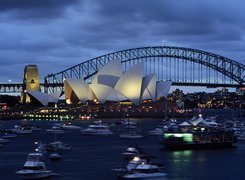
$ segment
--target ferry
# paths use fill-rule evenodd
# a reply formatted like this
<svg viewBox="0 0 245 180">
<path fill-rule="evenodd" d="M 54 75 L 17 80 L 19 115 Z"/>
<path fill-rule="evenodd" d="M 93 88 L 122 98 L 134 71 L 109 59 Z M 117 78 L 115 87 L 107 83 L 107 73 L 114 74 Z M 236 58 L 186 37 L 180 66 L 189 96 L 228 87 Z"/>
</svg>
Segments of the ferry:
<svg viewBox="0 0 245 180">
<path fill-rule="evenodd" d="M 237 140 L 237 138 L 234 134 L 233 131 L 225 130 L 227 129 L 206 128 L 197 128 L 199 129 L 194 129 L 191 131 L 185 132 L 181 131 L 177 132 L 165 132 L 161 141 L 161 142 L 167 150 L 181 150 L 200 149 L 213 149 L 220 148 L 233 147 Z"/>
</svg>

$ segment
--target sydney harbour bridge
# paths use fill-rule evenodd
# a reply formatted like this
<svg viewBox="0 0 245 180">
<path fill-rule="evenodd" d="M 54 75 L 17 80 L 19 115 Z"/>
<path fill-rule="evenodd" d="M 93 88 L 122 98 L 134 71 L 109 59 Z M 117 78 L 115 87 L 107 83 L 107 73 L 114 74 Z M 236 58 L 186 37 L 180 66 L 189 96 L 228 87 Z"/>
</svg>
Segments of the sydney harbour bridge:
<svg viewBox="0 0 245 180">
<path fill-rule="evenodd" d="M 63 89 L 63 82 L 64 78 L 83 78 L 89 83 L 98 70 L 111 60 L 117 60 L 121 61 L 124 69 L 125 70 L 137 63 L 144 62 L 145 68 L 145 75 L 156 74 L 158 81 L 162 81 L 171 80 L 175 86 L 194 86 L 217 87 L 232 87 L 236 88 L 245 87 L 245 65 L 220 55 L 200 50 L 190 48 L 163 46 L 157 46 L 153 47 L 145 47 L 122 50 L 104 55 L 88 60 L 57 73 L 47 75 L 41 84 L 45 92 L 53 92 Z M 22 92 L 23 83 L 2 83 L 0 86 L 0 93 Z"/>
</svg>

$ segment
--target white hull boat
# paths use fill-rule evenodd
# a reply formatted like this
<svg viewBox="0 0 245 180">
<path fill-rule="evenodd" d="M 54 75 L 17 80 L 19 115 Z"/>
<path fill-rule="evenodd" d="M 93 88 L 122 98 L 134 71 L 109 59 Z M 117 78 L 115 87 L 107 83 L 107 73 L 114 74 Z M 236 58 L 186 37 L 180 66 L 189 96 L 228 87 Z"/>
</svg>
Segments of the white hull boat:
<svg viewBox="0 0 245 180">
<path fill-rule="evenodd" d="M 13 133 L 6 133 L 1 137 L 5 139 L 10 139 L 18 137 L 17 136 L 17 134 Z"/>
<path fill-rule="evenodd" d="M 114 132 L 110 131 L 108 126 L 104 125 L 89 125 L 89 127 L 83 130 L 81 130 L 82 134 L 87 135 L 112 135 L 113 133 Z"/>
<path fill-rule="evenodd" d="M 164 134 L 163 133 L 163 128 L 156 128 L 156 129 L 149 131 L 148 135 L 157 136 Z"/>
<path fill-rule="evenodd" d="M 165 173 L 134 173 L 132 174 L 127 174 L 123 176 L 122 175 L 122 179 L 140 179 L 153 180 L 151 179 L 157 180 L 155 179 L 163 180 L 163 178 L 167 176 L 166 175 Z"/>
<path fill-rule="evenodd" d="M 135 156 L 143 153 L 143 150 L 136 145 L 134 146 L 129 146 L 126 150 L 126 151 L 122 153 L 123 156 L 127 158 L 127 157 L 131 158 Z"/>
<path fill-rule="evenodd" d="M 158 170 L 161 168 L 156 165 L 144 163 L 138 165 L 130 171 L 131 172 L 120 177 L 123 179 L 148 179 L 146 180 L 155 179 L 164 179 L 165 176 L 166 178 L 166 174 Z"/>
<path fill-rule="evenodd" d="M 46 169 L 45 164 L 44 162 L 39 159 L 41 159 L 43 154 L 41 153 L 29 153 L 28 156 L 27 160 L 24 165 L 22 170 L 17 171 L 16 174 L 18 174 L 21 178 L 28 179 L 39 179 L 49 177 L 52 175 L 52 171 Z"/>
<path fill-rule="evenodd" d="M 49 151 L 67 151 L 72 149 L 72 146 L 69 145 L 61 142 L 60 141 L 56 141 L 56 142 L 51 143 L 45 146 L 45 149 Z"/>
<path fill-rule="evenodd" d="M 46 170 L 31 170 L 25 169 L 27 170 L 21 170 L 16 172 L 16 174 L 20 175 L 22 177 L 20 178 L 27 179 L 40 179 L 50 177 L 52 175 L 52 171 Z"/>
<path fill-rule="evenodd" d="M 10 130 L 14 133 L 21 134 L 31 134 L 32 133 L 32 129 L 28 127 L 24 127 L 17 125 L 15 125 L 13 129 Z"/>
<path fill-rule="evenodd" d="M 71 124 L 67 125 L 64 124 L 64 126 L 63 124 L 61 128 L 67 130 L 81 130 L 82 128 L 80 126 L 70 125 Z"/>
<path fill-rule="evenodd" d="M 53 160 L 58 160 L 62 159 L 62 156 L 58 153 L 54 153 L 50 154 L 50 159 Z"/>
</svg>

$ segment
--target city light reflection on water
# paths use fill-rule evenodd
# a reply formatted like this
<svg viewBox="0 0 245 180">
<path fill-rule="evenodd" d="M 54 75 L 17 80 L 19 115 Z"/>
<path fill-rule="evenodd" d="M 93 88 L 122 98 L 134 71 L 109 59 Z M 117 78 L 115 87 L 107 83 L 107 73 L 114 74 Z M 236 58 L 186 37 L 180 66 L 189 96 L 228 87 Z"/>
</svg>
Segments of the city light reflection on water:
<svg viewBox="0 0 245 180">
<path fill-rule="evenodd" d="M 171 172 L 174 172 L 174 174 L 169 174 L 171 180 L 172 179 L 191 179 L 189 178 L 193 175 L 190 174 L 190 169 L 193 169 L 193 171 L 196 171 L 201 177 L 204 172 L 206 171 L 204 169 L 206 161 L 205 156 L 205 152 L 201 151 L 186 150 L 182 151 L 174 151 L 168 152 L 171 158 L 169 164 L 170 162 L 169 166 L 171 167 Z M 194 166 L 194 170 L 193 168 Z"/>
</svg>

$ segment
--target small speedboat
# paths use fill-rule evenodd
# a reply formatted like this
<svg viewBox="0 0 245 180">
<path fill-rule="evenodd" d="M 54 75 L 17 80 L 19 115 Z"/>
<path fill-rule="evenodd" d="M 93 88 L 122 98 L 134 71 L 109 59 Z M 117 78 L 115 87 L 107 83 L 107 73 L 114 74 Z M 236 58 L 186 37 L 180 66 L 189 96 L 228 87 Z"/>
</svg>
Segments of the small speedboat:
<svg viewBox="0 0 245 180">
<path fill-rule="evenodd" d="M 6 139 L 0 138 L 0 143 L 3 144 L 1 143 L 6 143 L 10 142 L 10 141 Z"/>
<path fill-rule="evenodd" d="M 15 125 L 13 129 L 10 130 L 14 133 L 21 134 L 31 134 L 32 133 L 32 129 L 29 127 L 22 126 L 18 125 Z"/>
<path fill-rule="evenodd" d="M 164 173 L 159 170 L 162 167 L 159 167 L 156 165 L 145 163 L 143 163 L 138 165 L 129 173 L 122 176 L 120 177 L 123 179 L 159 179 L 159 180 L 164 178 L 165 176 L 166 178 L 166 173 Z"/>
<path fill-rule="evenodd" d="M 81 130 L 82 134 L 87 135 L 112 135 L 113 133 L 109 128 L 109 126 L 104 125 L 100 124 L 97 124 L 93 125 L 89 125 L 88 128 Z"/>
<path fill-rule="evenodd" d="M 58 130 L 62 129 L 62 124 L 60 123 L 55 123 L 52 127 L 52 129 L 56 129 L 54 130 L 58 129 Z"/>
<path fill-rule="evenodd" d="M 18 137 L 17 136 L 17 134 L 15 133 L 6 133 L 1 137 L 5 139 L 10 139 Z"/>
<path fill-rule="evenodd" d="M 79 130 L 83 129 L 79 126 L 72 125 L 71 123 L 67 124 L 63 124 L 61 127 L 62 129 L 73 130 Z"/>
<path fill-rule="evenodd" d="M 126 151 L 121 154 L 126 158 L 132 158 L 136 156 L 137 155 L 146 154 L 142 151 L 144 150 L 140 148 L 136 145 L 132 146 L 129 146 L 126 150 Z"/>
<path fill-rule="evenodd" d="M 58 160 L 62 159 L 62 155 L 58 153 L 51 153 L 50 156 L 49 156 L 51 160 Z"/>
<path fill-rule="evenodd" d="M 17 174 L 23 178 L 26 179 L 39 179 L 48 177 L 52 176 L 52 171 L 46 169 L 45 164 L 45 163 L 40 160 L 40 159 L 42 155 L 39 153 L 29 153 L 28 156 L 27 160 L 24 165 L 22 170 L 17 171 L 16 174 Z"/>
<path fill-rule="evenodd" d="M 163 133 L 163 128 L 157 128 L 148 132 L 148 135 L 156 136 L 164 134 Z"/>
<path fill-rule="evenodd" d="M 73 149 L 71 148 L 73 147 L 60 141 L 56 141 L 51 143 L 50 143 L 46 145 L 45 144 L 45 149 L 49 151 L 56 151 L 54 152 L 59 151 L 65 151 Z"/>
</svg>

